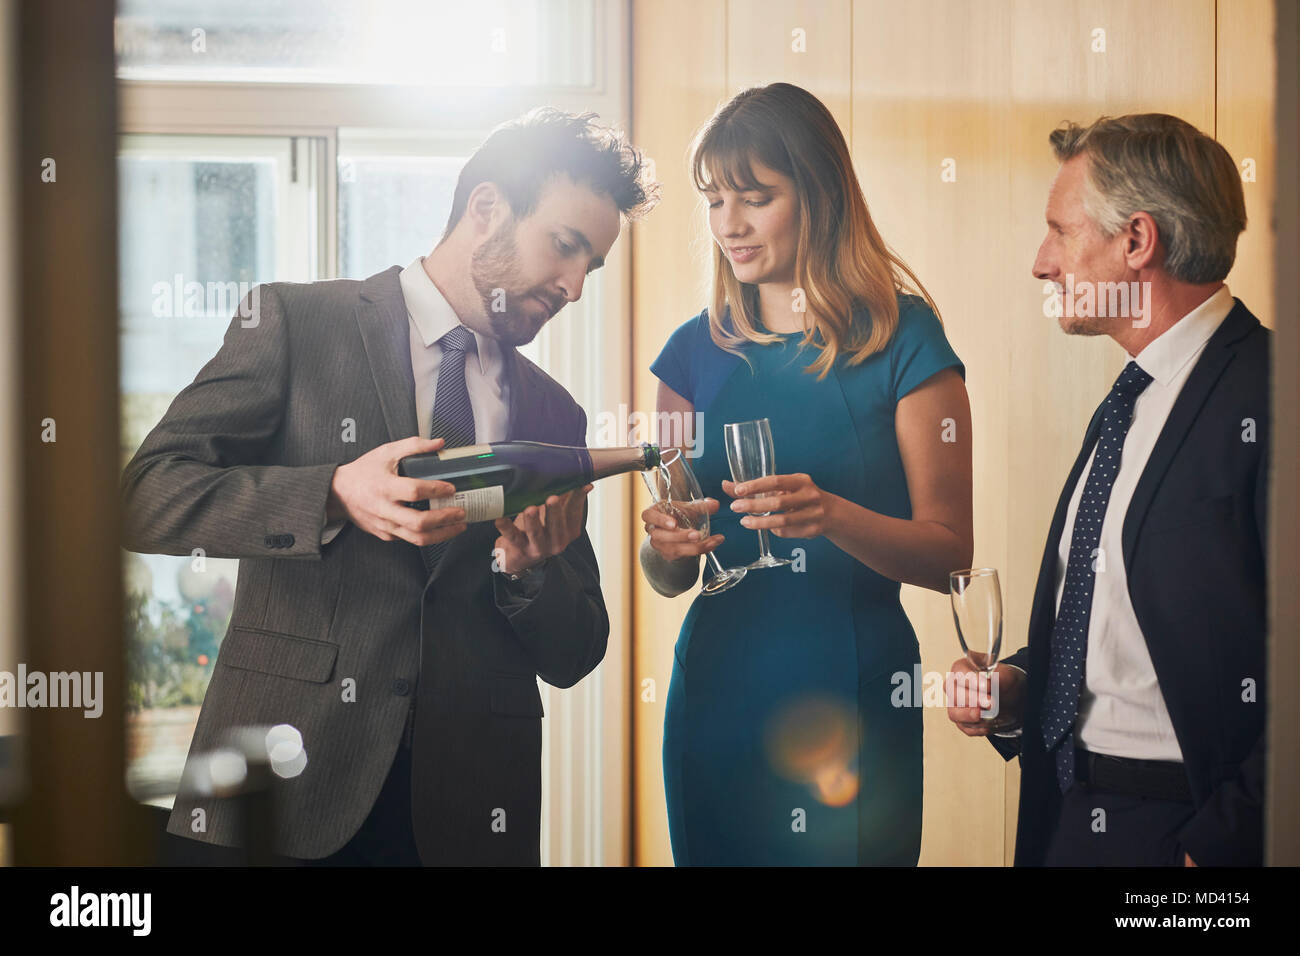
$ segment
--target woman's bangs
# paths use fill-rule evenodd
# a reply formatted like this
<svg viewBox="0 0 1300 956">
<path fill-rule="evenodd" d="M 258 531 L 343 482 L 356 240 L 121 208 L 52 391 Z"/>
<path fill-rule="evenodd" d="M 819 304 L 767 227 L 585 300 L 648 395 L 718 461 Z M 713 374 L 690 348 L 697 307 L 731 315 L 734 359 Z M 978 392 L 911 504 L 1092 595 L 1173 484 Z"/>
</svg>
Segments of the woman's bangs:
<svg viewBox="0 0 1300 956">
<path fill-rule="evenodd" d="M 724 130 L 702 143 L 696 157 L 693 169 L 694 184 L 699 191 L 722 188 L 735 192 L 763 189 L 752 168 L 752 147 L 743 144 Z"/>
</svg>

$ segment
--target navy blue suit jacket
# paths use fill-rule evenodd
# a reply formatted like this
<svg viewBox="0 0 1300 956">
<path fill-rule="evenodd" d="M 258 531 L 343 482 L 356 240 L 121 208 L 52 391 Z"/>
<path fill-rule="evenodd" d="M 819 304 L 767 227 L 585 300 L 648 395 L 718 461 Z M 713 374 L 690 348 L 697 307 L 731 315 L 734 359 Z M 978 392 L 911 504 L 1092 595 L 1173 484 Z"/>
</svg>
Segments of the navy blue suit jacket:
<svg viewBox="0 0 1300 956">
<path fill-rule="evenodd" d="M 1233 309 L 1209 340 L 1173 406 L 1135 490 L 1123 523 L 1122 544 L 1129 593 L 1183 757 L 1196 812 L 1180 833 L 1180 844 L 1198 865 L 1261 865 L 1266 713 L 1266 548 L 1270 430 L 1270 334 L 1238 299 Z M 1060 496 L 1044 551 L 1031 613 L 1028 646 L 1006 660 L 1028 672 L 1023 733 L 1019 739 L 989 738 L 1006 759 L 1019 754 L 1022 769 L 1015 865 L 1041 865 L 1062 804 L 1052 756 L 1043 748 L 1041 718 L 1055 615 L 1058 547 L 1072 493 L 1095 444 L 1100 424 L 1100 408 L 1092 419 L 1078 457 Z"/>
</svg>

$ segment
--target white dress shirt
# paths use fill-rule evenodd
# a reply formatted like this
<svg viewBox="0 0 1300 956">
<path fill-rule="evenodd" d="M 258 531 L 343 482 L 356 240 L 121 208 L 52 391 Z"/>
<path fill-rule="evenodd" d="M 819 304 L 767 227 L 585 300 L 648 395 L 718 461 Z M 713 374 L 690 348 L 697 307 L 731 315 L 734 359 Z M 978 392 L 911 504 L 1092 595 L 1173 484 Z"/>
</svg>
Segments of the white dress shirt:
<svg viewBox="0 0 1300 956">
<path fill-rule="evenodd" d="M 419 432 L 422 437 L 430 437 L 437 378 L 443 351 L 438 340 L 462 322 L 424 269 L 424 257 L 420 257 L 400 273 L 399 279 L 408 314 L 411 364 L 415 386 L 414 398 Z M 474 417 L 476 444 L 504 441 L 507 436 L 509 416 L 509 389 L 501 347 L 496 340 L 473 332 L 476 356 L 466 356 L 465 377 Z M 321 545 L 328 544 L 346 522 L 329 523 L 322 532 Z"/>
<path fill-rule="evenodd" d="M 462 323 L 441 292 L 429 277 L 423 266 L 424 257 L 420 257 L 400 273 L 400 281 L 410 320 L 410 346 L 419 434 L 425 437 L 439 437 L 430 435 L 438 372 L 443 355 L 438 340 Z M 478 361 L 466 356 L 465 379 L 474 415 L 476 444 L 505 441 L 508 425 L 508 384 L 505 376 L 504 361 L 499 344 L 493 338 L 473 333 Z"/>
<path fill-rule="evenodd" d="M 1235 305 L 1226 285 L 1141 350 L 1133 360 L 1154 379 L 1138 397 L 1101 529 L 1098 565 L 1089 624 L 1085 676 L 1075 728 L 1076 744 L 1096 753 L 1137 759 L 1181 761 L 1182 757 L 1156 674 L 1129 596 L 1122 547 L 1122 527 L 1133 493 L 1170 411 L 1209 339 Z M 1059 544 L 1056 574 L 1056 606 L 1059 613 L 1076 513 L 1092 464 L 1091 454 L 1073 492 Z"/>
</svg>

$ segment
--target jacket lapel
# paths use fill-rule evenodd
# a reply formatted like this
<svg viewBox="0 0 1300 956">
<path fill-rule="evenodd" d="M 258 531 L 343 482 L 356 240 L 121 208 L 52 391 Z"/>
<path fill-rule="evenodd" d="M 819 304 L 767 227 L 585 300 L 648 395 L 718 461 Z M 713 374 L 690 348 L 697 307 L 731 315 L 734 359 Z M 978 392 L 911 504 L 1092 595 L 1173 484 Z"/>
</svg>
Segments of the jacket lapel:
<svg viewBox="0 0 1300 956">
<path fill-rule="evenodd" d="M 375 387 L 379 396 L 390 442 L 417 435 L 418 421 L 414 401 L 415 388 L 411 362 L 409 318 L 398 278 L 403 267 L 395 265 L 364 280 L 361 287 L 361 301 L 356 310 L 355 317 L 361 334 Z"/>
<path fill-rule="evenodd" d="M 1211 337 L 1179 394 L 1159 435 L 1143 472 L 1136 486 L 1126 514 L 1122 536 L 1122 547 L 1125 569 L 1129 568 L 1140 529 L 1156 493 L 1175 455 L 1186 438 L 1209 394 L 1236 352 L 1234 344 L 1260 324 L 1240 301 L 1234 298 L 1234 307 Z"/>
<path fill-rule="evenodd" d="M 403 267 L 393 266 L 362 281 L 360 301 L 355 314 L 388 433 L 388 441 L 397 441 L 418 434 L 414 379 L 411 362 L 409 318 L 398 277 Z M 440 563 L 440 568 L 447 564 L 447 559 L 455 559 L 455 554 L 466 538 L 475 532 L 473 526 L 469 531 L 452 540 Z M 418 550 L 412 546 L 410 553 L 413 560 L 422 561 Z M 426 580 L 425 589 L 438 576 L 436 572 Z"/>
<path fill-rule="evenodd" d="M 555 421 L 550 412 L 550 396 L 539 369 L 514 348 L 505 348 L 504 353 L 506 374 L 509 382 L 509 397 L 510 405 L 508 417 L 507 440 L 565 443 L 556 437 L 557 430 L 563 423 Z"/>
</svg>

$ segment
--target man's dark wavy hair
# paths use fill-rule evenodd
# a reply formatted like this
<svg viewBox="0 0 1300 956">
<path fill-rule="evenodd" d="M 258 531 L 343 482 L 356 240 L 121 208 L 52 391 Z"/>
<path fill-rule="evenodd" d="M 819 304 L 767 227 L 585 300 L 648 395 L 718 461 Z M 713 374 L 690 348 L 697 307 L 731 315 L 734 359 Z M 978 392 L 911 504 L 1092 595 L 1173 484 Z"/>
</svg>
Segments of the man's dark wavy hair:
<svg viewBox="0 0 1300 956">
<path fill-rule="evenodd" d="M 649 163 L 621 132 L 595 123 L 596 113 L 573 114 L 550 107 L 539 107 L 519 118 L 498 126 L 465 164 L 459 175 L 444 239 L 450 235 L 466 211 L 469 195 L 481 182 L 494 182 L 502 191 L 517 221 L 533 213 L 543 186 L 559 173 L 571 180 L 613 200 L 622 215 L 631 222 L 647 214 L 659 201 L 659 186 L 649 175 Z"/>
</svg>

